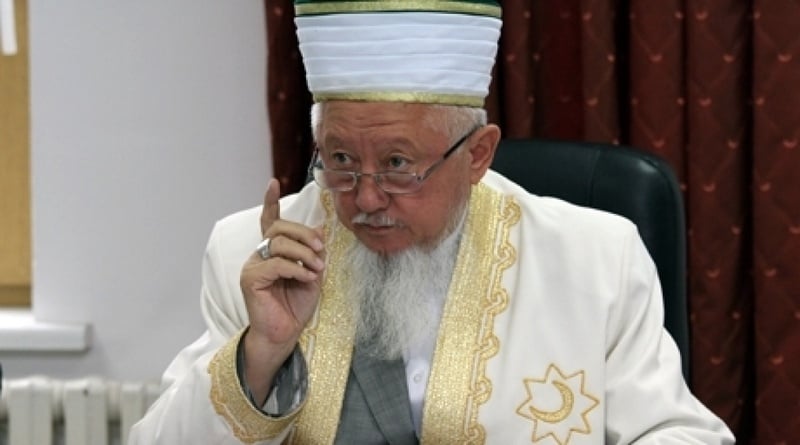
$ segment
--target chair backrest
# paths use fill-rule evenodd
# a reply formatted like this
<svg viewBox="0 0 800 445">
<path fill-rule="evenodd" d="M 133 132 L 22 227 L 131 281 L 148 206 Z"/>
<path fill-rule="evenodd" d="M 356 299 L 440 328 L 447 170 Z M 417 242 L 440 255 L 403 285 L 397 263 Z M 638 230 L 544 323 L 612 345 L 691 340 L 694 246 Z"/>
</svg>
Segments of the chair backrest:
<svg viewBox="0 0 800 445">
<path fill-rule="evenodd" d="M 678 182 L 670 166 L 657 156 L 632 148 L 607 144 L 533 139 L 518 140 L 502 140 L 493 161 L 492 168 L 536 195 L 557 197 L 576 204 L 607 211 L 626 217 L 636 224 L 643 241 L 655 263 L 662 286 L 665 310 L 665 326 L 680 348 L 684 376 L 688 382 L 689 372 L 689 335 L 686 296 L 686 239 L 683 202 Z"/>
</svg>

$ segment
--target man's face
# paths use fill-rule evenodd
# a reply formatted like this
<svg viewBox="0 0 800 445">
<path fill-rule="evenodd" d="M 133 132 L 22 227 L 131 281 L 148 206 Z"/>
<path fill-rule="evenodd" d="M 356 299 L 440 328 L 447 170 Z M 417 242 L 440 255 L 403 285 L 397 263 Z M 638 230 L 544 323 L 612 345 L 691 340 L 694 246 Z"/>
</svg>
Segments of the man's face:
<svg viewBox="0 0 800 445">
<path fill-rule="evenodd" d="M 365 173 L 393 171 L 407 171 L 421 174 L 439 160 L 452 142 L 440 124 L 441 119 L 428 115 L 433 113 L 429 106 L 416 104 L 332 101 L 326 105 L 319 130 L 320 159 L 326 167 Z M 384 254 L 391 254 L 415 245 L 425 248 L 433 247 L 451 230 L 468 197 L 471 184 L 469 168 L 469 140 L 432 173 L 419 190 L 411 194 L 395 195 L 386 193 L 378 187 L 372 177 L 361 177 L 353 191 L 333 192 L 335 209 L 339 219 L 369 249 Z"/>
</svg>

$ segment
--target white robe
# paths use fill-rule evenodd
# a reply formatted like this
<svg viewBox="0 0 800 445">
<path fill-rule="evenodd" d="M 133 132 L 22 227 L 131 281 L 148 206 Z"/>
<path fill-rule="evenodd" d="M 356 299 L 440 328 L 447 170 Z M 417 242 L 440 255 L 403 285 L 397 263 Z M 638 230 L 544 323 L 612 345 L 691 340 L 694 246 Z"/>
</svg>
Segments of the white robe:
<svg viewBox="0 0 800 445">
<path fill-rule="evenodd" d="M 425 401 L 421 443 L 540 443 L 549 444 L 660 443 L 733 444 L 732 434 L 722 422 L 694 398 L 682 379 L 678 349 L 663 327 L 662 295 L 655 268 L 633 224 L 621 217 L 530 194 L 491 170 L 473 192 L 465 233 L 444 312 Z M 335 399 L 341 395 L 345 370 L 335 373 L 315 373 L 329 357 L 339 357 L 347 345 L 333 345 L 325 334 L 327 309 L 322 309 L 304 341 L 309 355 L 309 378 L 324 394 L 310 394 L 308 402 L 285 419 L 267 418 L 251 406 L 239 387 L 232 358 L 238 335 L 248 322 L 239 284 L 240 267 L 260 240 L 259 207 L 221 219 L 212 231 L 203 264 L 202 310 L 209 331 L 178 355 L 164 374 L 164 393 L 134 429 L 130 444 L 225 443 L 278 443 L 296 428 L 303 443 L 330 443 L 338 415 Z M 313 183 L 281 201 L 281 217 L 317 227 L 328 220 L 326 244 L 349 239 L 341 226 L 335 224 L 330 203 Z M 328 282 L 323 298 L 336 308 L 335 282 Z M 325 274 L 335 275 L 336 268 L 329 266 Z"/>
</svg>

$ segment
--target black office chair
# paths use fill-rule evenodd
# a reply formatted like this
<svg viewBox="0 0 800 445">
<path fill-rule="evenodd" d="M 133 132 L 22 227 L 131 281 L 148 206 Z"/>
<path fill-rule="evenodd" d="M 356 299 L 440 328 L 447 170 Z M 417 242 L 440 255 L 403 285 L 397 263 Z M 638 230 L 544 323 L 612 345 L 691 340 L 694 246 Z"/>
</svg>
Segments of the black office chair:
<svg viewBox="0 0 800 445">
<path fill-rule="evenodd" d="M 689 381 L 689 338 L 686 293 L 686 239 L 683 203 L 678 183 L 670 166 L 659 157 L 632 148 L 596 143 L 531 139 L 527 140 L 502 140 L 491 167 L 534 194 L 556 197 L 580 205 L 608 211 L 626 217 L 635 223 L 644 242 L 656 265 L 662 286 L 665 310 L 665 326 L 680 348 L 684 378 Z"/>
</svg>

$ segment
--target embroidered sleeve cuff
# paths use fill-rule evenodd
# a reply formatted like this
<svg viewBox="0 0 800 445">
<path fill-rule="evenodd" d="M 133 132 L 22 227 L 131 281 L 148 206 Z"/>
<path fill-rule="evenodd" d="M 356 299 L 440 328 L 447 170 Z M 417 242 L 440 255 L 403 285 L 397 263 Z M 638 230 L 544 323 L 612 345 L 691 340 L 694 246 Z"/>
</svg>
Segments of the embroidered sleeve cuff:
<svg viewBox="0 0 800 445">
<path fill-rule="evenodd" d="M 272 417 L 266 414 L 252 404 L 240 383 L 237 368 L 237 349 L 246 328 L 233 338 L 218 351 L 209 364 L 208 369 L 211 380 L 210 398 L 216 412 L 225 419 L 238 439 L 246 443 L 250 443 L 277 438 L 285 434 L 293 423 L 303 404 L 306 389 L 298 391 L 298 402 L 289 404 L 293 406 L 286 415 L 281 417 Z M 287 362 L 292 362 L 289 368 L 301 368 L 305 372 L 305 365 L 303 357 L 295 351 Z M 292 366 L 298 355 L 302 366 Z M 305 381 L 301 386 L 305 388 Z M 275 396 L 281 398 L 280 393 Z"/>
<path fill-rule="evenodd" d="M 275 376 L 265 402 L 255 400 L 244 376 L 245 362 L 244 349 L 240 340 L 237 350 L 237 375 L 241 386 L 251 403 L 266 414 L 275 417 L 282 417 L 297 409 L 306 397 L 308 375 L 305 360 L 299 347 L 295 348 L 293 352 L 282 365 Z"/>
</svg>

